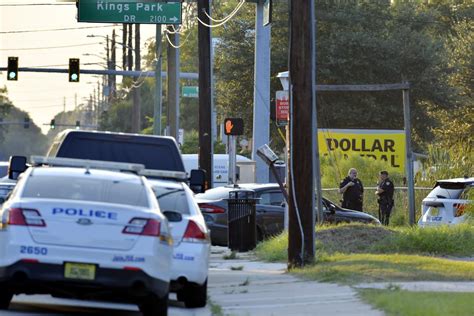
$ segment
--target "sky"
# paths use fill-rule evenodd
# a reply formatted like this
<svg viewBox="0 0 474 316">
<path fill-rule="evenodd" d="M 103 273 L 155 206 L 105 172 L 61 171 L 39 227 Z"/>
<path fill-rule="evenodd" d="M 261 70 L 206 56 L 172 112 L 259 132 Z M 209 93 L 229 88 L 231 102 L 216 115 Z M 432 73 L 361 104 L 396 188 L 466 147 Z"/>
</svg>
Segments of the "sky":
<svg viewBox="0 0 474 316">
<path fill-rule="evenodd" d="M 120 37 L 122 33 L 122 25 L 102 23 L 79 23 L 76 18 L 77 12 L 75 3 L 68 3 L 52 0 L 0 0 L 0 65 L 6 68 L 9 56 L 15 56 L 19 58 L 19 67 L 68 68 L 69 58 L 80 58 L 81 69 L 104 69 L 106 57 L 106 34 L 110 37 L 114 28 Z M 22 72 L 18 73 L 18 81 L 7 81 L 5 71 L 0 74 L 0 87 L 7 86 L 9 99 L 18 108 L 29 113 L 32 120 L 46 133 L 49 129 L 49 122 L 58 112 L 74 110 L 75 106 L 86 102 L 102 80 L 101 76 L 81 74 L 79 83 L 69 83 L 67 73 L 44 73 Z M 143 48 L 146 41 L 154 36 L 156 31 L 155 25 L 149 25 L 141 24 L 141 43 Z M 121 46 L 117 44 L 117 64 L 121 66 Z M 84 65 L 87 63 L 102 63 L 99 65 Z M 100 37 L 86 37 L 92 34 Z M 118 76 L 117 83 L 122 80 Z M 87 57 L 83 54 L 93 54 Z"/>
</svg>

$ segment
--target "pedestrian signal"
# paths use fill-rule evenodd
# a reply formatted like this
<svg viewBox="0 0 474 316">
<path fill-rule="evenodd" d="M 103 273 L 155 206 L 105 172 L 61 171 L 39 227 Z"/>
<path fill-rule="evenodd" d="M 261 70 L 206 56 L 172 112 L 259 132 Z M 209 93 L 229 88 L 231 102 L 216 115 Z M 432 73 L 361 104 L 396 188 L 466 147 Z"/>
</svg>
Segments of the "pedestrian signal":
<svg viewBox="0 0 474 316">
<path fill-rule="evenodd" d="M 79 82 L 80 72 L 80 60 L 77 58 L 70 58 L 69 61 L 69 82 Z"/>
<path fill-rule="evenodd" d="M 18 57 L 8 57 L 7 77 L 7 80 L 18 80 Z"/>
<path fill-rule="evenodd" d="M 239 118 L 225 118 L 224 123 L 225 135 L 243 135 L 243 119 Z"/>
</svg>

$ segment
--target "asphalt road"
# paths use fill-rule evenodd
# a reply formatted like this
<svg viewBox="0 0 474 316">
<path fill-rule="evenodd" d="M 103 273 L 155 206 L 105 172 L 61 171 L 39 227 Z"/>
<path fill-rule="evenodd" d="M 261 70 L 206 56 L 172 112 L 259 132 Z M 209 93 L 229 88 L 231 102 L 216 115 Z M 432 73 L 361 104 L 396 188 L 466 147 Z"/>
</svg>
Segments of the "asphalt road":
<svg viewBox="0 0 474 316">
<path fill-rule="evenodd" d="M 56 316 L 100 315 L 115 316 L 140 316 L 141 314 L 135 305 L 75 300 L 54 298 L 48 295 L 20 295 L 15 296 L 8 311 L 1 311 L 1 316 L 43 316 L 47 315 Z M 174 295 L 170 293 L 170 298 L 168 314 L 172 316 L 188 316 L 193 315 L 198 316 L 211 314 L 209 308 L 190 309 L 186 309 L 182 303 L 176 301 Z"/>
</svg>

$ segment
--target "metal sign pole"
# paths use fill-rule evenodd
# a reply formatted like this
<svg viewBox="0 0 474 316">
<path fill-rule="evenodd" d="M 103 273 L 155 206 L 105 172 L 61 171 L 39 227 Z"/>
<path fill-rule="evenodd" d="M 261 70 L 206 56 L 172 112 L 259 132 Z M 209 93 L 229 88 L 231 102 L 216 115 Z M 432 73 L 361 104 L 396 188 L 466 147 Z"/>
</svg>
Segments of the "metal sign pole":
<svg viewBox="0 0 474 316">
<path fill-rule="evenodd" d="M 229 147 L 228 153 L 229 157 L 228 162 L 229 162 L 228 175 L 228 184 L 232 184 L 231 185 L 235 184 L 236 180 L 236 136 L 234 135 L 229 135 L 228 138 L 228 149 Z"/>
</svg>

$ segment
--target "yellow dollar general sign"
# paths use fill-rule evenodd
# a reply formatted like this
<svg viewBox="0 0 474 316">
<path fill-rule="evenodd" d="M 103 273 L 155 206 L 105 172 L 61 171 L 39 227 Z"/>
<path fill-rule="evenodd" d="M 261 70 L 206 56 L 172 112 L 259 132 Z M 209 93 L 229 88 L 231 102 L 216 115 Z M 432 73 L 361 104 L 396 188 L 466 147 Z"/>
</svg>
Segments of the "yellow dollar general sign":
<svg viewBox="0 0 474 316">
<path fill-rule="evenodd" d="M 331 152 L 339 152 L 345 155 L 352 154 L 358 154 L 361 156 L 388 162 L 390 166 L 397 169 L 403 173 L 405 169 L 405 159 L 406 155 L 405 146 L 405 134 L 403 130 L 370 130 L 348 129 L 318 129 L 318 137 L 320 154 L 328 155 Z"/>
</svg>

